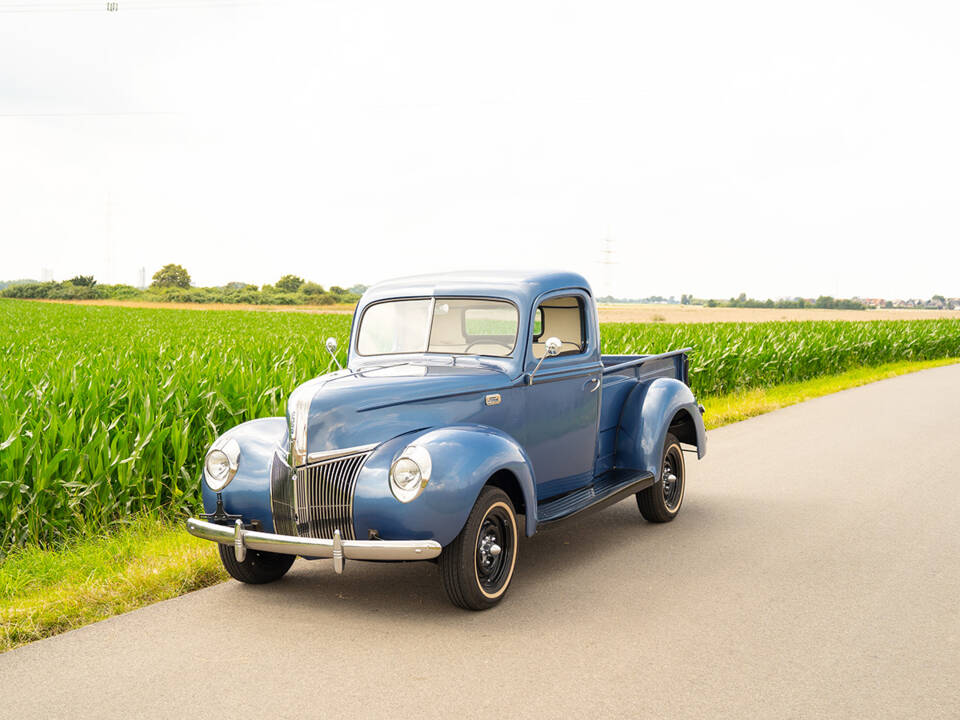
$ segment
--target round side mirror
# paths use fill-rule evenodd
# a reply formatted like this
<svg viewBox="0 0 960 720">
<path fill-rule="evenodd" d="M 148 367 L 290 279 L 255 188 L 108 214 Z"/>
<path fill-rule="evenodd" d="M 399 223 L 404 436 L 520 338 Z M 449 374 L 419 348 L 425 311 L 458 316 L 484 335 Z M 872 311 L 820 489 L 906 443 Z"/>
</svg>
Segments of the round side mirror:
<svg viewBox="0 0 960 720">
<path fill-rule="evenodd" d="M 545 350 L 547 355 L 553 357 L 559 354 L 562 344 L 561 340 L 556 337 L 549 337 L 545 343 Z"/>
<path fill-rule="evenodd" d="M 328 337 L 325 343 L 326 349 L 331 353 L 335 353 L 337 349 L 338 345 L 336 338 L 332 337 Z"/>
</svg>

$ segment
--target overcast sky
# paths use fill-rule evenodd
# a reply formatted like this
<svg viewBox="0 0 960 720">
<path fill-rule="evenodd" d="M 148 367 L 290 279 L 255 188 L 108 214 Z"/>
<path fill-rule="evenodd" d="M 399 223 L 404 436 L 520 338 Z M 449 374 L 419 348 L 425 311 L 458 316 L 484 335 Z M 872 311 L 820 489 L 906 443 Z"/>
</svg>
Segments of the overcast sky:
<svg viewBox="0 0 960 720">
<path fill-rule="evenodd" d="M 491 267 L 557 267 L 583 271 L 600 291 L 632 296 L 691 293 L 705 297 L 841 294 L 892 297 L 960 296 L 960 6 L 955 2 L 563 2 L 347 1 L 119 0 L 118 12 L 107 12 L 101 0 L 0 0 L 0 279 L 93 273 L 100 281 L 136 284 L 141 265 L 149 275 L 167 261 L 186 265 L 196 284 L 266 283 L 290 271 L 327 285 L 365 283 L 412 272 Z M 611 239 L 614 265 L 599 263 L 606 237 Z"/>
</svg>

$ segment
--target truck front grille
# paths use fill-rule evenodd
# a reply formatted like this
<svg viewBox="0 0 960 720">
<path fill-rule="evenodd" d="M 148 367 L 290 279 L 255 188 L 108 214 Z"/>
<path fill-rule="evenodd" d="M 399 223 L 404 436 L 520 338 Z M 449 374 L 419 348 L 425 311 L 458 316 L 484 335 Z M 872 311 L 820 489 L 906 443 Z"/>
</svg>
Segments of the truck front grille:
<svg viewBox="0 0 960 720">
<path fill-rule="evenodd" d="M 303 466 L 297 469 L 294 481 L 295 506 L 297 535 L 316 538 L 333 538 L 334 530 L 339 529 L 342 539 L 355 539 L 353 523 L 353 499 L 358 475 L 370 452 L 363 452 Z"/>
</svg>

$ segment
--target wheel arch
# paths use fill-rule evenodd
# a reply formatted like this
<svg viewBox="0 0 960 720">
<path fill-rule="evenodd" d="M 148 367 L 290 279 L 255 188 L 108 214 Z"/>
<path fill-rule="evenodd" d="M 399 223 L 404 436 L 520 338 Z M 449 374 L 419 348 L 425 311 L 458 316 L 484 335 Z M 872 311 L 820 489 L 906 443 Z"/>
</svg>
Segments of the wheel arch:
<svg viewBox="0 0 960 720">
<path fill-rule="evenodd" d="M 661 454 L 666 434 L 675 429 L 683 435 L 677 435 L 679 440 L 697 446 L 698 457 L 703 457 L 706 451 L 706 436 L 698 405 L 689 387 L 681 381 L 670 378 L 657 378 L 649 382 L 639 384 L 628 396 L 621 411 L 615 454 L 615 464 L 620 468 L 648 471 L 659 481 Z"/>
<path fill-rule="evenodd" d="M 697 447 L 698 457 L 702 457 L 705 452 L 705 439 L 702 428 L 703 424 L 701 419 L 699 428 L 693 417 L 700 418 L 699 407 L 692 416 L 689 409 L 685 407 L 678 410 L 674 415 L 670 423 L 668 430 L 682 443 Z M 700 447 L 704 448 L 702 453 Z"/>
<path fill-rule="evenodd" d="M 487 481 L 485 485 L 496 487 L 504 491 L 510 499 L 514 507 L 515 513 L 526 515 L 527 509 L 527 503 L 520 483 L 516 475 L 510 469 L 504 468 L 494 473 Z"/>
<path fill-rule="evenodd" d="M 358 477 L 354 502 L 354 524 L 357 537 L 366 537 L 373 528 L 385 539 L 433 539 L 445 546 L 459 534 L 482 489 L 488 485 L 499 487 L 509 495 L 518 514 L 526 514 L 526 535 L 533 535 L 537 522 L 535 485 L 532 466 L 524 450 L 516 440 L 498 429 L 481 425 L 457 425 L 431 429 L 397 438 L 378 449 L 368 460 Z M 387 476 L 390 465 L 410 443 L 423 447 L 431 454 L 433 475 L 420 495 L 410 503 L 400 503 L 391 493 Z"/>
</svg>

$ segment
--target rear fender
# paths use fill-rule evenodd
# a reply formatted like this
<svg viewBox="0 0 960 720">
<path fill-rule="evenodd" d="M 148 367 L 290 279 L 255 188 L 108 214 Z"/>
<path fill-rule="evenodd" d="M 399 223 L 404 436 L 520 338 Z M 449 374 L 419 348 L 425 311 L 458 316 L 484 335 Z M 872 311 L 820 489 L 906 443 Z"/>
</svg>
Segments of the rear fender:
<svg viewBox="0 0 960 720">
<path fill-rule="evenodd" d="M 686 411 L 694 424 L 698 457 L 703 457 L 706 450 L 706 435 L 699 407 L 690 388 L 681 381 L 670 378 L 656 378 L 649 382 L 639 384 L 629 395 L 622 408 L 615 452 L 615 465 L 620 468 L 650 471 L 659 482 L 661 456 L 665 437 L 672 423 L 681 411 Z"/>
<path fill-rule="evenodd" d="M 371 454 L 358 476 L 354 498 L 354 527 L 357 539 L 367 539 L 374 530 L 382 539 L 432 539 L 446 546 L 459 534 L 482 488 L 492 476 L 501 471 L 508 471 L 515 478 L 525 505 L 527 536 L 535 532 L 537 519 L 534 477 L 528 457 L 516 440 L 499 430 L 484 425 L 458 425 L 407 434 L 386 442 Z M 394 497 L 389 484 L 389 468 L 410 443 L 426 448 L 432 457 L 432 476 L 418 498 L 403 504 Z"/>
</svg>

